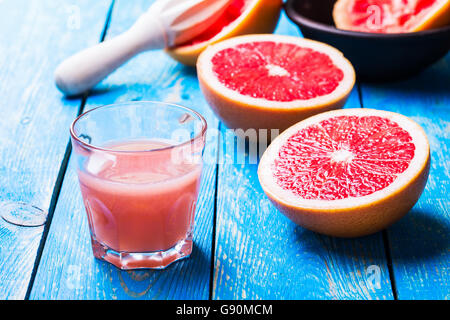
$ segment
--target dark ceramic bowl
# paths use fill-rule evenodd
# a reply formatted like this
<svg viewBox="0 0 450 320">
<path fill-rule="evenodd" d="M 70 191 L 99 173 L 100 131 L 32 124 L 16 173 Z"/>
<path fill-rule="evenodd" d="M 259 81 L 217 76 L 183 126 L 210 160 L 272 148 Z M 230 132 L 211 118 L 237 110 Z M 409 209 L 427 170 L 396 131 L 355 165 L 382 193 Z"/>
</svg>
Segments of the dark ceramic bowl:
<svg viewBox="0 0 450 320">
<path fill-rule="evenodd" d="M 383 34 L 346 31 L 335 28 L 332 16 L 333 7 L 336 0 L 288 0 L 285 4 L 285 10 L 289 18 L 298 25 L 304 37 L 330 44 L 344 53 L 354 66 L 359 79 L 366 80 L 392 80 L 408 76 L 417 73 L 446 55 L 450 47 L 450 26 L 426 31 L 398 34 Z"/>
</svg>

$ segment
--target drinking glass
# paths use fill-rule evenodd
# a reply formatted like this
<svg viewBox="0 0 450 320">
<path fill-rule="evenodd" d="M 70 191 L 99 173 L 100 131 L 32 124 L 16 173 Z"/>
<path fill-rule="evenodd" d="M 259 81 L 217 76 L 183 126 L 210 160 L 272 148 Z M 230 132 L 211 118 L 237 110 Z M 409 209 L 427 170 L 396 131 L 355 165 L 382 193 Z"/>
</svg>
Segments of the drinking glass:
<svg viewBox="0 0 450 320">
<path fill-rule="evenodd" d="M 109 262 L 122 269 L 156 268 L 160 270 L 175 261 L 188 256 L 192 251 L 192 236 L 196 204 L 200 185 L 207 124 L 204 118 L 198 113 L 188 108 L 172 104 L 146 101 L 115 104 L 96 108 L 86 112 L 77 118 L 73 123 L 70 130 L 80 187 L 89 223 L 93 252 L 95 257 Z"/>
</svg>

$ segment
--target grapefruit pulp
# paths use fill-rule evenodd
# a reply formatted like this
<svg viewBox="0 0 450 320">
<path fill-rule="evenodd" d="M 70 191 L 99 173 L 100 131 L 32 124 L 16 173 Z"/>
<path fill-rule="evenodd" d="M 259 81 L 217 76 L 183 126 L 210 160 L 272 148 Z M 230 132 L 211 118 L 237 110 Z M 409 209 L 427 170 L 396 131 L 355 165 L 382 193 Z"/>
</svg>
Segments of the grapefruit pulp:
<svg viewBox="0 0 450 320">
<path fill-rule="evenodd" d="M 369 109 L 342 109 L 323 113 L 309 118 L 289 128 L 274 140 L 263 155 L 258 168 L 258 178 L 265 193 L 280 211 L 296 223 L 308 229 L 331 236 L 348 237 L 362 236 L 382 230 L 402 217 L 414 206 L 423 191 L 428 177 L 429 167 L 429 146 L 427 138 L 421 127 L 409 118 L 392 112 Z"/>
<path fill-rule="evenodd" d="M 199 54 L 209 45 L 231 37 L 245 34 L 266 33 L 272 33 L 275 29 L 278 22 L 282 5 L 282 0 L 233 0 L 227 9 L 214 25 L 202 34 L 194 39 L 184 44 L 168 49 L 168 54 L 176 60 L 186 65 L 195 66 Z"/>
<path fill-rule="evenodd" d="M 450 0 L 339 0 L 335 5 L 333 11 L 333 18 L 337 28 L 355 31 L 381 33 L 399 33 L 420 31 L 439 27 L 450 24 Z"/>
<path fill-rule="evenodd" d="M 278 129 L 282 131 L 297 122 L 317 113 L 343 107 L 355 83 L 355 72 L 350 62 L 337 49 L 319 42 L 296 37 L 267 34 L 265 35 L 249 35 L 232 38 L 208 47 L 200 56 L 197 65 L 197 71 L 201 89 L 208 103 L 218 116 L 230 129 Z"/>
</svg>

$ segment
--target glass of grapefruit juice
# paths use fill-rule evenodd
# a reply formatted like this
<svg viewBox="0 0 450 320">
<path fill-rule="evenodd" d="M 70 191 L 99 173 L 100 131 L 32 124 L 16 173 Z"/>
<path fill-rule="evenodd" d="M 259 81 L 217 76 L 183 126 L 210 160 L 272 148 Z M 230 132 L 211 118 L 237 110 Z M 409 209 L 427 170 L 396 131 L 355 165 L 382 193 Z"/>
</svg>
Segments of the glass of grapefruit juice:
<svg viewBox="0 0 450 320">
<path fill-rule="evenodd" d="M 192 236 L 196 204 L 200 184 L 206 133 L 206 121 L 200 114 L 188 108 L 171 104 L 155 102 L 131 102 L 95 108 L 83 114 L 75 120 L 71 127 L 71 140 L 77 164 L 77 170 L 82 195 L 88 218 L 93 251 L 95 257 L 109 262 L 122 269 L 132 269 L 147 268 L 162 269 L 177 260 L 189 256 L 192 251 Z"/>
</svg>

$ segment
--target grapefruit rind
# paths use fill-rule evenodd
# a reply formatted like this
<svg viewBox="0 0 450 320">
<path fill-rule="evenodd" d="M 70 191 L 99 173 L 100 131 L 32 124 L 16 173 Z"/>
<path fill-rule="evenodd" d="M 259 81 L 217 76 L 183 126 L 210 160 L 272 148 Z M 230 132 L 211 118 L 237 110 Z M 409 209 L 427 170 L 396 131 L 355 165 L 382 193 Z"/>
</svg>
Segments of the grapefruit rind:
<svg viewBox="0 0 450 320">
<path fill-rule="evenodd" d="M 199 56 L 208 46 L 229 38 L 241 35 L 250 34 L 259 34 L 272 33 L 277 26 L 281 11 L 282 5 L 282 0 L 252 0 L 244 10 L 241 16 L 239 17 L 229 25 L 224 27 L 222 31 L 209 40 L 204 42 L 198 43 L 193 45 L 181 46 L 167 49 L 167 52 L 172 58 L 188 66 L 195 66 Z"/>
<path fill-rule="evenodd" d="M 423 19 L 422 23 L 419 24 L 414 28 L 410 31 L 415 32 L 422 31 L 445 26 L 450 24 L 450 1 L 447 1 L 442 7 L 438 7 L 434 12 L 432 11 L 428 13 L 427 17 Z"/>
<path fill-rule="evenodd" d="M 419 125 L 407 117 L 393 112 L 370 109 L 344 109 L 326 112 L 309 118 L 289 128 L 274 140 L 262 156 L 258 169 L 258 177 L 262 188 L 267 196 L 281 212 L 296 223 L 310 230 L 333 236 L 344 237 L 353 237 L 367 235 L 382 230 L 402 217 L 414 206 L 421 194 L 427 181 L 430 163 L 430 152 L 428 140 L 424 131 Z M 416 148 L 416 152 L 407 169 L 385 188 L 365 196 L 334 200 L 304 199 L 290 191 L 282 188 L 278 185 L 274 177 L 272 168 L 273 162 L 277 157 L 280 149 L 292 135 L 302 129 L 330 118 L 343 115 L 370 116 L 377 116 L 391 120 L 409 133 Z"/>
<path fill-rule="evenodd" d="M 417 32 L 445 26 L 450 24 L 450 1 L 448 1 L 439 7 L 437 6 L 424 17 L 420 23 L 408 30 L 387 30 L 371 31 L 373 32 L 382 33 L 394 33 Z M 352 0 L 340 0 L 335 3 L 332 14 L 335 25 L 339 29 L 360 32 L 371 32 L 368 30 L 361 30 L 353 25 L 347 13 L 349 4 Z"/>
<path fill-rule="evenodd" d="M 354 86 L 356 78 L 355 71 L 352 65 L 343 55 L 340 51 L 326 44 L 316 41 L 297 37 L 267 34 L 246 35 L 228 39 L 207 48 L 200 56 L 197 63 L 197 70 L 200 86 L 208 103 L 215 112 L 228 127 L 234 129 L 278 129 L 283 130 L 295 123 L 315 114 L 343 107 Z M 282 43 L 296 44 L 303 47 L 310 48 L 328 55 L 334 64 L 344 72 L 344 78 L 335 90 L 329 94 L 307 100 L 296 100 L 287 102 L 271 101 L 244 95 L 230 89 L 220 82 L 214 73 L 212 66 L 212 56 L 224 49 L 243 43 L 255 42 L 253 41 L 271 41 Z"/>
</svg>

